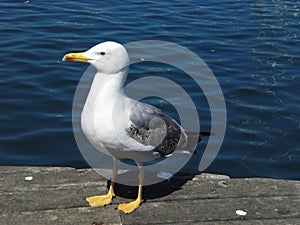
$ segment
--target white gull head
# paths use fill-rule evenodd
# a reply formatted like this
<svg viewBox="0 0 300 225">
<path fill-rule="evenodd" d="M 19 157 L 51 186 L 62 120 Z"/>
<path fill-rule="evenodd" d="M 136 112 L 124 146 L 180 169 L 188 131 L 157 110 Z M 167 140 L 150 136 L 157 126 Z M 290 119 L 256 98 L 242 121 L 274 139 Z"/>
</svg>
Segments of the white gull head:
<svg viewBox="0 0 300 225">
<path fill-rule="evenodd" d="M 98 73 L 109 74 L 116 74 L 122 70 L 126 70 L 129 65 L 129 58 L 126 49 L 120 44 L 112 41 L 108 41 L 96 45 L 88 50 L 84 52 L 78 53 L 70 53 L 64 56 L 63 61 L 74 62 L 88 62 L 95 67 Z"/>
</svg>

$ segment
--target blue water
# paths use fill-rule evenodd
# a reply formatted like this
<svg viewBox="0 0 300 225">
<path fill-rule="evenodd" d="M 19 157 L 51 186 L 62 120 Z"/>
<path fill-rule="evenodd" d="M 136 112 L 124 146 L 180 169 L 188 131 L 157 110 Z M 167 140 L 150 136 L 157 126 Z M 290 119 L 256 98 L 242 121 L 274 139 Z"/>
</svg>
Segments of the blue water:
<svg viewBox="0 0 300 225">
<path fill-rule="evenodd" d="M 188 0 L 159 2 L 155 1 L 86 1 L 82 3 L 64 0 L 58 1 L 23 1 L 2 1 L 0 11 L 0 42 L 1 50 L 0 73 L 0 121 L 0 156 L 0 165 L 36 165 L 88 167 L 75 142 L 72 129 L 72 103 L 77 84 L 88 65 L 62 63 L 61 59 L 64 54 L 71 51 L 82 51 L 100 42 L 112 40 L 122 43 L 151 39 L 172 42 L 185 47 L 199 55 L 209 66 L 215 75 L 223 91 L 227 107 L 228 121 L 226 135 L 221 149 L 213 164 L 205 171 L 226 174 L 235 177 L 268 177 L 288 179 L 300 179 L 300 113 L 299 69 L 300 61 L 299 52 L 300 46 L 299 37 L 300 5 L 298 0 L 224 1 L 211 0 L 205 1 Z M 177 71 L 171 74 L 158 65 L 156 69 L 150 68 L 146 65 L 133 67 L 128 82 L 142 75 L 164 74 L 183 86 L 193 98 L 201 118 L 201 129 L 210 130 L 210 115 L 203 93 L 196 88 L 194 84 Z M 166 113 L 177 116 L 171 108 L 162 106 Z M 200 153 L 205 146 L 205 140 L 199 147 Z M 146 99 L 151 103 L 159 105 L 157 101 Z"/>
</svg>

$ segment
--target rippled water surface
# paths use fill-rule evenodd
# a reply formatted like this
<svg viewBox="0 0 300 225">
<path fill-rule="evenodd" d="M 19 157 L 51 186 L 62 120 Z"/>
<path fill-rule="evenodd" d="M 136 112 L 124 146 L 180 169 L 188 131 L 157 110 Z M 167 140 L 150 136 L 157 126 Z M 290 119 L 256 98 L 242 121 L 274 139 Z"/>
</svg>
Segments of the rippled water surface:
<svg viewBox="0 0 300 225">
<path fill-rule="evenodd" d="M 0 165 L 42 165 L 83 167 L 87 166 L 77 147 L 72 130 L 72 105 L 74 93 L 78 83 L 88 65 L 62 63 L 61 59 L 64 54 L 71 51 L 83 51 L 97 43 L 112 40 L 125 44 L 130 42 L 150 39 L 172 42 L 185 47 L 194 52 L 206 62 L 215 75 L 222 89 L 226 101 L 228 120 L 226 133 L 223 145 L 217 157 L 206 172 L 224 173 L 234 177 L 257 176 L 290 179 L 300 179 L 300 129 L 299 53 L 300 45 L 299 38 L 300 4 L 298 0 L 224 1 L 209 0 L 205 1 L 188 0 L 184 1 L 124 1 L 116 0 L 99 2 L 90 0 L 83 3 L 72 1 L 2 1 L 0 11 L 1 52 L 0 71 L 1 128 Z M 194 101 L 200 114 L 201 128 L 210 130 L 210 113 L 204 95 L 195 84 L 175 69 L 166 70 L 164 66 L 159 64 L 132 66 L 127 83 L 142 76 L 161 75 L 178 83 L 187 90 Z M 149 98 L 148 102 L 162 107 L 165 112 L 176 117 L 172 107 L 164 106 L 160 101 Z M 198 151 L 202 151 L 205 145 L 205 141 L 200 145 Z M 140 89 L 152 88 L 146 85 Z M 193 165 L 186 169 L 193 170 Z"/>
</svg>

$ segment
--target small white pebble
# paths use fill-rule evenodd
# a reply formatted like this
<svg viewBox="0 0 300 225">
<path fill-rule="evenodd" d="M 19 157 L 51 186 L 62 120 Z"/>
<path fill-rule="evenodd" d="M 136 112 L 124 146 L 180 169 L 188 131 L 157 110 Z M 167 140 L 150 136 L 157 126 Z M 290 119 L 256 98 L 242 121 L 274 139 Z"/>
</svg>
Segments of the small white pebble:
<svg viewBox="0 0 300 225">
<path fill-rule="evenodd" d="M 32 176 L 28 176 L 26 177 L 25 178 L 26 181 L 30 181 L 34 178 Z"/>
<path fill-rule="evenodd" d="M 141 62 L 142 61 L 146 60 L 144 58 L 140 58 Z"/>
<path fill-rule="evenodd" d="M 242 210 L 236 210 L 236 214 L 240 216 L 246 216 L 247 214 L 247 212 Z"/>
<path fill-rule="evenodd" d="M 172 174 L 168 172 L 161 172 L 157 173 L 157 176 L 158 178 L 169 179 L 172 177 Z"/>
<path fill-rule="evenodd" d="M 228 186 L 228 182 L 224 180 L 222 180 L 218 182 L 218 185 L 222 187 L 227 187 Z"/>
</svg>

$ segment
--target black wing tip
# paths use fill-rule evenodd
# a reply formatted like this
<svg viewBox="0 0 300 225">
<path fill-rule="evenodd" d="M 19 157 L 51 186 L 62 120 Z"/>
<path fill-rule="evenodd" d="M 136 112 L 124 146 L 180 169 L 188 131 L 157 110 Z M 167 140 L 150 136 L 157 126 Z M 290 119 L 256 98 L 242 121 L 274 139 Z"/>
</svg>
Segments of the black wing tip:
<svg viewBox="0 0 300 225">
<path fill-rule="evenodd" d="M 199 132 L 199 137 L 205 137 L 209 136 L 213 136 L 216 134 L 209 132 Z"/>
</svg>

